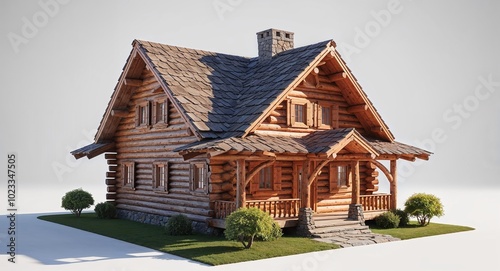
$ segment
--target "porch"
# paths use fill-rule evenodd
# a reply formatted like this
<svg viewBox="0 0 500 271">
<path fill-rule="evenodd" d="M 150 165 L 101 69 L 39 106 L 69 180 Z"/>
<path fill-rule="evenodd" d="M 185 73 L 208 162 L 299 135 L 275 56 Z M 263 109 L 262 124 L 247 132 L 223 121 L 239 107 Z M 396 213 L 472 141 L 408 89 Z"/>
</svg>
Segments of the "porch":
<svg viewBox="0 0 500 271">
<path fill-rule="evenodd" d="M 293 227 L 298 225 L 299 214 L 301 206 L 301 201 L 298 197 L 291 199 L 261 200 L 249 200 L 245 202 L 245 207 L 249 208 L 252 207 L 258 208 L 269 214 L 282 228 Z M 362 206 L 365 219 L 372 219 L 382 213 L 391 209 L 391 194 L 375 194 L 371 195 L 359 195 L 359 202 Z M 237 209 L 237 203 L 234 201 L 225 201 L 219 200 L 214 202 L 214 218 L 209 221 L 210 226 L 225 229 L 225 218 Z M 347 212 L 335 212 L 329 213 L 316 214 L 312 217 L 324 220 L 331 216 L 334 217 L 343 216 L 347 217 Z"/>
</svg>

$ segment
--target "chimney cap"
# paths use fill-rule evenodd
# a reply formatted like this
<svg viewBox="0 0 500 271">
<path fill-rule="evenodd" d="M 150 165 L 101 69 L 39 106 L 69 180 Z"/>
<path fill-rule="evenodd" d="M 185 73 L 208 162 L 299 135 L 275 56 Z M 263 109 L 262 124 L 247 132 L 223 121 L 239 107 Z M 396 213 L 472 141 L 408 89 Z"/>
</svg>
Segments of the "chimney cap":
<svg viewBox="0 0 500 271">
<path fill-rule="evenodd" d="M 293 37 L 294 33 L 289 31 L 281 30 L 280 29 L 270 28 L 271 29 L 264 30 L 256 33 L 258 38 L 259 39 L 276 38 L 280 38 L 284 40 L 293 41 Z"/>
</svg>

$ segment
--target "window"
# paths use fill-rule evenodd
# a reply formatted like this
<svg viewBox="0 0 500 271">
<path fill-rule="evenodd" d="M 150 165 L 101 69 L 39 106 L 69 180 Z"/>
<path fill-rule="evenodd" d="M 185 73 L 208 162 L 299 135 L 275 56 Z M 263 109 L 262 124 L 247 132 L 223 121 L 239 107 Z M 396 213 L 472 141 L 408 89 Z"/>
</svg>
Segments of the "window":
<svg viewBox="0 0 500 271">
<path fill-rule="evenodd" d="M 331 116 L 332 116 L 331 112 L 331 108 L 329 107 L 321 107 L 321 113 L 322 117 L 320 125 L 331 126 L 332 120 Z"/>
<path fill-rule="evenodd" d="M 347 181 L 348 177 L 347 170 L 347 166 L 338 166 L 337 177 L 337 185 L 338 187 L 347 186 Z"/>
<path fill-rule="evenodd" d="M 166 125 L 168 122 L 168 111 L 169 113 L 168 104 L 168 100 L 164 98 L 160 99 L 156 99 L 153 104 L 153 124 L 156 126 L 162 125 Z"/>
<path fill-rule="evenodd" d="M 201 192 L 205 192 L 205 194 L 208 190 L 207 184 L 208 180 L 207 175 L 208 175 L 207 168 L 207 164 L 204 162 L 192 162 L 190 168 L 191 168 L 190 172 L 191 188 L 194 191 Z"/>
<path fill-rule="evenodd" d="M 123 183 L 124 187 L 128 187 L 133 188 L 135 187 L 135 163 L 133 162 L 127 162 L 123 163 L 123 169 L 122 167 L 123 173 Z"/>
<path fill-rule="evenodd" d="M 168 163 L 166 162 L 155 162 L 153 165 L 153 188 L 155 191 L 168 192 Z"/>
<path fill-rule="evenodd" d="M 313 122 L 313 114 L 312 105 L 309 101 L 302 99 L 296 99 L 288 101 L 288 112 L 289 116 L 287 121 L 289 126 L 299 128 L 308 128 L 314 125 Z"/>
<path fill-rule="evenodd" d="M 344 188 L 346 188 L 350 186 L 352 175 L 351 177 L 350 167 L 348 164 L 344 164 L 330 163 L 329 166 L 329 183 L 330 193 L 337 193 L 339 189 Z"/>
<path fill-rule="evenodd" d="M 273 174 L 272 167 L 266 167 L 259 171 L 259 189 L 272 189 L 273 178 Z"/>
<path fill-rule="evenodd" d="M 150 123 L 150 110 L 149 101 L 146 101 L 141 103 L 136 106 L 136 127 L 149 127 Z"/>
</svg>

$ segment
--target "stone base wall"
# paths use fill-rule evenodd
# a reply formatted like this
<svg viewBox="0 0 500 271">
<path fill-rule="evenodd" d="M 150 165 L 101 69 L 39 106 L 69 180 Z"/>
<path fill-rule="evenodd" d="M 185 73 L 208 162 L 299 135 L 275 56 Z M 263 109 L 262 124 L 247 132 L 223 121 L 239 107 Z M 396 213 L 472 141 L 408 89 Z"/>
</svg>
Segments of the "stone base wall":
<svg viewBox="0 0 500 271">
<path fill-rule="evenodd" d="M 364 216 L 363 209 L 361 204 L 351 204 L 349 205 L 348 218 L 351 219 L 356 220 L 361 222 L 362 225 L 364 225 L 365 221 Z"/>
<path fill-rule="evenodd" d="M 170 217 L 168 216 L 164 216 L 135 211 L 124 210 L 119 208 L 117 211 L 117 217 L 121 219 L 125 219 L 142 223 L 155 225 L 164 227 L 168 221 Z M 220 230 L 215 228 L 209 227 L 207 223 L 195 221 L 192 221 L 192 226 L 193 232 L 198 233 L 210 235 L 219 235 L 221 234 Z"/>
<path fill-rule="evenodd" d="M 310 237 L 311 235 L 311 230 L 315 229 L 315 226 L 313 218 L 313 210 L 310 208 L 301 208 L 299 211 L 299 218 L 297 227 L 296 232 L 297 235 L 302 236 Z"/>
</svg>

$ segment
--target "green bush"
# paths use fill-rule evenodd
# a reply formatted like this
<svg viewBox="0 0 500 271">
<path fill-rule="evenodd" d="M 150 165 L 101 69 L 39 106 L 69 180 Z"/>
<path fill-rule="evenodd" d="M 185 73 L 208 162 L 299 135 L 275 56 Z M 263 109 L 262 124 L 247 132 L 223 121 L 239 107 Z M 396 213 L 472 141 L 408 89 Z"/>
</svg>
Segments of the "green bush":
<svg viewBox="0 0 500 271">
<path fill-rule="evenodd" d="M 67 210 L 69 210 L 73 213 L 78 217 L 80 217 L 82 210 L 88 208 L 94 204 L 94 200 L 91 194 L 85 191 L 81 189 L 77 189 L 67 192 L 62 198 L 62 207 Z"/>
<path fill-rule="evenodd" d="M 429 224 L 432 217 L 436 216 L 439 217 L 444 214 L 443 206 L 439 198 L 431 194 L 420 193 L 416 193 L 409 197 L 405 203 L 405 211 L 411 216 L 416 218 L 418 222 L 421 226 L 425 226 Z"/>
<path fill-rule="evenodd" d="M 408 225 L 409 223 L 409 217 L 408 213 L 407 213 L 403 210 L 399 209 L 395 209 L 395 210 L 390 211 L 400 218 L 399 227 L 404 227 Z"/>
<path fill-rule="evenodd" d="M 116 208 L 112 203 L 108 202 L 101 202 L 103 203 L 99 203 L 95 206 L 94 210 L 98 217 L 99 218 L 104 219 L 102 218 L 111 219 L 116 217 Z"/>
<path fill-rule="evenodd" d="M 282 236 L 282 232 L 279 226 L 268 214 L 257 208 L 241 208 L 230 214 L 226 219 L 226 229 L 224 233 L 226 238 L 227 239 L 241 242 L 246 249 L 250 248 L 255 240 L 272 241 Z"/>
<path fill-rule="evenodd" d="M 190 235 L 192 232 L 192 222 L 187 216 L 180 214 L 176 215 L 169 218 L 165 226 L 165 230 L 168 235 Z"/>
<path fill-rule="evenodd" d="M 392 212 L 385 212 L 375 218 L 375 222 L 378 227 L 385 229 L 393 228 L 397 228 L 399 226 L 400 220 L 399 216 L 398 216 Z"/>
</svg>

